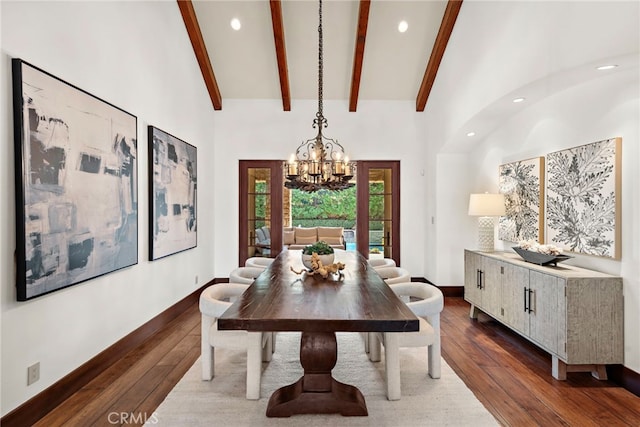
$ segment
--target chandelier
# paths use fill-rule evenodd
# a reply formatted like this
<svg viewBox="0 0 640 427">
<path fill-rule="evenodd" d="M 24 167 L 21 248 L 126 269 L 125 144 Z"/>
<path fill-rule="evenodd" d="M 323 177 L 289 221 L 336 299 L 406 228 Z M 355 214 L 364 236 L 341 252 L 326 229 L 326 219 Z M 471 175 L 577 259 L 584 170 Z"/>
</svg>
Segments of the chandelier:
<svg viewBox="0 0 640 427">
<path fill-rule="evenodd" d="M 285 181 L 285 187 L 291 189 L 297 189 L 307 192 L 313 192 L 323 189 L 337 191 L 353 187 L 354 183 L 350 182 L 356 173 L 356 164 L 348 159 L 345 155 L 343 146 L 336 141 L 323 135 L 322 129 L 328 127 L 327 120 L 323 114 L 323 43 L 322 20 L 322 0 L 319 0 L 318 53 L 318 109 L 312 127 L 318 129 L 317 135 L 313 138 L 302 142 L 291 156 L 290 160 L 284 163 Z"/>
</svg>

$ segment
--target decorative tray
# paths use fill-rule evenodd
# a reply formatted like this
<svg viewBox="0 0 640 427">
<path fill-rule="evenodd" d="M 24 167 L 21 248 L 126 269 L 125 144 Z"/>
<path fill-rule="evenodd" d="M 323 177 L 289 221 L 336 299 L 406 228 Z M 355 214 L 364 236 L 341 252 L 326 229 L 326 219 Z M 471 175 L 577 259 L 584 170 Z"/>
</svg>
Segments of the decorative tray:
<svg viewBox="0 0 640 427">
<path fill-rule="evenodd" d="M 559 263 L 571 258 L 571 256 L 561 254 L 559 255 L 544 254 L 542 253 L 530 251 L 519 247 L 513 247 L 513 250 L 519 255 L 527 262 L 544 266 L 549 265 L 555 266 Z"/>
</svg>

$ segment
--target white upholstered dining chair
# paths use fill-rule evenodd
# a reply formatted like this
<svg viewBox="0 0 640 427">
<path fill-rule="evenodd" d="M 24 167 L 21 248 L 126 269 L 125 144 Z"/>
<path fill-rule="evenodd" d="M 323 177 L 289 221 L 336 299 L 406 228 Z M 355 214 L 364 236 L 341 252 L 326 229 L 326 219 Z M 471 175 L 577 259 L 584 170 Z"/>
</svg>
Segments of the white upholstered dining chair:
<svg viewBox="0 0 640 427">
<path fill-rule="evenodd" d="M 409 282 L 411 281 L 411 276 L 408 270 L 394 266 L 388 266 L 384 267 L 373 267 L 376 273 L 391 287 L 396 283 Z M 369 344 L 369 334 L 363 332 L 362 336 L 364 343 L 365 352 L 369 353 L 370 349 Z M 401 298 L 405 303 L 409 301 L 407 296 Z M 367 260 L 371 266 L 371 261 L 377 261 L 375 260 Z M 391 258 L 390 260 L 395 266 L 395 262 Z"/>
<path fill-rule="evenodd" d="M 265 269 L 273 263 L 274 259 L 275 258 L 259 257 L 249 257 L 245 262 L 245 267 L 248 267 Z"/>
<path fill-rule="evenodd" d="M 257 277 L 264 271 L 264 268 L 250 267 L 245 266 L 243 267 L 239 267 L 230 272 L 229 279 L 229 283 L 235 283 L 252 284 Z"/>
<path fill-rule="evenodd" d="M 427 347 L 428 367 L 428 372 L 431 378 L 440 378 L 441 372 L 440 314 L 444 306 L 444 298 L 442 292 L 436 287 L 427 283 L 411 282 L 394 284 L 391 288 L 399 296 L 405 296 L 420 300 L 408 302 L 407 305 L 419 319 L 419 332 L 397 332 L 369 333 L 369 357 L 371 361 L 380 361 L 380 343 L 385 347 L 385 371 L 388 400 L 399 400 L 401 396 L 400 375 L 400 347 Z"/>
<path fill-rule="evenodd" d="M 411 276 L 409 271 L 403 268 L 399 267 L 382 267 L 380 268 L 375 268 L 375 270 L 385 281 L 388 285 L 392 285 L 396 283 L 402 283 L 411 281 Z"/>
<path fill-rule="evenodd" d="M 391 258 L 376 258 L 372 259 L 367 260 L 370 266 L 376 269 L 388 267 L 396 267 L 396 265 L 395 261 Z"/>
<path fill-rule="evenodd" d="M 207 287 L 200 295 L 199 306 L 201 313 L 201 346 L 202 380 L 210 381 L 215 376 L 215 348 L 223 348 L 247 351 L 246 399 L 256 400 L 260 398 L 261 361 L 271 361 L 272 351 L 271 345 L 272 333 L 252 332 L 240 330 L 218 330 L 217 320 L 227 309 L 232 303 L 226 300 L 239 297 L 248 288 L 248 284 L 230 283 L 222 283 Z"/>
</svg>

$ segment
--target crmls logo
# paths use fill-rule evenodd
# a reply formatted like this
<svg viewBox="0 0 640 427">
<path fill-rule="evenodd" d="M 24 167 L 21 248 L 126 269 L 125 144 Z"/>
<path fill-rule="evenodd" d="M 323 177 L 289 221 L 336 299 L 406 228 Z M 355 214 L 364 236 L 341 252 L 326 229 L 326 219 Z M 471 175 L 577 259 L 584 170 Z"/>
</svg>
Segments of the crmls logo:
<svg viewBox="0 0 640 427">
<path fill-rule="evenodd" d="M 130 424 L 137 424 L 139 425 L 147 423 L 152 424 L 157 424 L 159 420 L 155 412 L 150 415 L 146 414 L 148 413 L 111 412 L 108 415 L 108 422 L 111 424 L 119 424 L 123 425 Z"/>
</svg>

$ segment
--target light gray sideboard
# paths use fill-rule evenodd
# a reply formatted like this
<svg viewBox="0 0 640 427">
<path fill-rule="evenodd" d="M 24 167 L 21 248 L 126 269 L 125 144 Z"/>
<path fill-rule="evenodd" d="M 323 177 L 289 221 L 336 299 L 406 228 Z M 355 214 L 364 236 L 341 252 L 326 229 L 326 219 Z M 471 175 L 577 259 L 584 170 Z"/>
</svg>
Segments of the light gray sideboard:
<svg viewBox="0 0 640 427">
<path fill-rule="evenodd" d="M 552 374 L 555 379 L 565 380 L 567 372 L 590 371 L 595 378 L 606 379 L 605 364 L 623 364 L 624 349 L 623 340 L 623 295 L 621 278 L 599 272 L 563 264 L 555 266 L 541 266 L 525 262 L 516 253 L 500 252 L 482 252 L 465 250 L 465 271 L 464 298 L 471 304 L 470 317 L 476 318 L 479 309 L 550 353 L 552 357 Z"/>
</svg>

